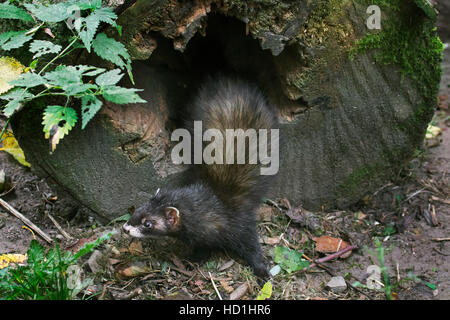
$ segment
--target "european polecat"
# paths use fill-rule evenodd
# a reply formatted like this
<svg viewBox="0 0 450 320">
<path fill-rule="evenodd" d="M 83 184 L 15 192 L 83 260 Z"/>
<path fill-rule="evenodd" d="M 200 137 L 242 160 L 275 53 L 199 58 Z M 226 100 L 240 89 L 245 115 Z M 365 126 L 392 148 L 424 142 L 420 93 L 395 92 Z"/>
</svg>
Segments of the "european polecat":
<svg viewBox="0 0 450 320">
<path fill-rule="evenodd" d="M 233 164 L 226 161 L 228 156 L 235 156 L 242 151 L 238 144 L 237 136 L 226 136 L 227 129 L 253 129 L 259 133 L 272 135 L 271 130 L 278 127 L 277 117 L 273 108 L 267 103 L 259 89 L 243 81 L 226 78 L 211 79 L 201 88 L 192 105 L 190 120 L 185 124 L 189 132 L 193 133 L 193 121 L 201 121 L 203 134 L 209 129 L 215 129 L 222 134 L 223 141 L 216 137 L 209 142 L 210 150 L 216 148 L 211 154 L 223 164 L 192 164 L 193 173 L 192 184 L 174 189 L 162 189 L 146 203 L 137 209 L 122 229 L 132 236 L 140 238 L 147 237 L 172 236 L 190 245 L 196 255 L 206 254 L 214 250 L 224 250 L 236 255 L 250 265 L 258 277 L 265 279 L 269 277 L 265 260 L 258 239 L 255 211 L 269 187 L 268 175 L 261 175 L 261 164 L 249 161 L 261 150 L 261 145 L 251 147 L 250 137 L 245 138 L 245 161 L 238 164 L 236 157 Z M 269 151 L 278 152 L 278 148 L 269 137 L 266 145 Z M 232 139 L 234 145 L 226 145 Z"/>
</svg>

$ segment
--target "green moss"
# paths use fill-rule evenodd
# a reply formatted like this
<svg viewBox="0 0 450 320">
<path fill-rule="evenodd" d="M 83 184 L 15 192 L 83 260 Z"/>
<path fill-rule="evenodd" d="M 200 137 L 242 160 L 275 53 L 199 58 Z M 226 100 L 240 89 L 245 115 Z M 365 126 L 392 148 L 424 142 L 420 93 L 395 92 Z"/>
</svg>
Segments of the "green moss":
<svg viewBox="0 0 450 320">
<path fill-rule="evenodd" d="M 363 4 L 378 4 L 382 9 L 387 10 L 387 20 L 382 21 L 382 30 L 368 35 L 356 42 L 356 47 L 350 51 L 350 58 L 354 58 L 357 53 L 363 52 L 374 49 L 378 49 L 378 53 L 374 56 L 378 63 L 398 65 L 403 77 L 410 76 L 429 108 L 433 109 L 435 104 L 442 72 L 440 64 L 442 57 L 443 45 L 436 33 L 436 29 L 433 24 L 435 19 L 429 19 L 429 13 L 425 12 L 422 7 L 411 6 L 411 2 L 404 0 L 392 0 L 387 4 L 385 0 L 357 0 Z M 419 3 L 424 2 L 417 0 Z"/>
<path fill-rule="evenodd" d="M 337 196 L 342 194 L 347 196 L 358 190 L 361 190 L 361 186 L 366 182 L 370 181 L 371 184 L 373 184 L 373 178 L 378 177 L 380 172 L 385 172 L 386 169 L 381 165 L 375 164 L 374 165 L 364 166 L 354 169 L 350 175 L 346 177 L 344 181 L 337 187 Z"/>
</svg>

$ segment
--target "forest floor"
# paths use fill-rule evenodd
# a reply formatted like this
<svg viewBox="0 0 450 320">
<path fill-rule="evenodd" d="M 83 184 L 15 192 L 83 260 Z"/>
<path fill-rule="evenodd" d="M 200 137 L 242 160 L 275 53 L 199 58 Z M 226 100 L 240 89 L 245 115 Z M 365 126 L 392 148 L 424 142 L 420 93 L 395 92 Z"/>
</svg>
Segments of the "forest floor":
<svg viewBox="0 0 450 320">
<path fill-rule="evenodd" d="M 326 236 L 358 246 L 349 257 L 326 262 L 305 272 L 298 271 L 289 273 L 284 269 L 271 279 L 273 287 L 272 299 L 385 299 L 389 296 L 395 299 L 450 299 L 450 119 L 450 47 L 444 51 L 443 75 L 440 96 L 440 104 L 432 123 L 441 129 L 441 134 L 434 138 L 425 140 L 423 149 L 417 152 L 416 157 L 385 185 L 374 193 L 366 196 L 357 206 L 347 211 L 309 212 L 301 208 L 291 208 L 285 199 L 273 199 L 272 205 L 264 204 L 260 210 L 259 229 L 263 248 L 270 268 L 284 262 L 274 261 L 274 248 L 282 246 L 301 252 L 313 260 L 323 256 L 318 247 L 325 238 L 316 237 Z M 30 169 L 22 166 L 7 153 L 0 152 L 0 166 L 14 189 L 1 197 L 28 218 L 51 237 L 57 239 L 63 249 L 72 250 L 108 231 L 117 230 L 117 234 L 83 260 L 84 278 L 93 278 L 93 283 L 83 292 L 88 296 L 94 293 L 96 299 L 216 299 L 221 298 L 244 299 L 255 299 L 260 289 L 254 276 L 250 270 L 226 255 L 215 256 L 203 263 L 192 263 L 181 254 L 177 244 L 170 240 L 154 241 L 133 241 L 120 233 L 122 221 L 102 227 L 70 198 L 52 191 L 46 181 L 35 176 Z M 0 253 L 26 253 L 34 236 L 21 221 L 4 210 L 0 210 Z M 367 289 L 368 268 L 374 265 L 384 268 L 389 280 L 379 278 L 381 289 Z M 332 289 L 326 286 L 333 276 L 342 276 L 346 281 L 346 286 Z M 57 220 L 63 229 L 74 238 L 69 240 L 63 237 L 50 219 L 49 214 Z M 36 236 L 41 245 L 48 246 L 40 237 Z M 375 236 L 382 240 L 377 245 L 374 241 Z M 300 216 L 310 218 L 301 220 Z"/>
</svg>

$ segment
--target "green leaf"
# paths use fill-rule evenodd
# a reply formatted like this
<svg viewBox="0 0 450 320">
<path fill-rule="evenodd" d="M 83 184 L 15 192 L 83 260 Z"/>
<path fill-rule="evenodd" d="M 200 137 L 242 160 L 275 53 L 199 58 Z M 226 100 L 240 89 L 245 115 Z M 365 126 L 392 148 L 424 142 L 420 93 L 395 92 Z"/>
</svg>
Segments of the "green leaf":
<svg viewBox="0 0 450 320">
<path fill-rule="evenodd" d="M 90 14 L 87 18 L 83 18 L 83 22 L 85 23 L 86 28 L 82 29 L 84 30 L 79 31 L 79 35 L 85 47 L 88 52 L 91 52 L 91 45 L 100 22 L 94 11 L 94 13 Z"/>
<path fill-rule="evenodd" d="M 117 19 L 117 15 L 115 13 L 112 8 L 106 7 L 96 9 L 92 15 L 96 15 L 95 16 L 99 21 L 104 22 L 111 25 L 112 26 L 116 26 L 116 24 L 115 20 Z"/>
<path fill-rule="evenodd" d="M 73 12 L 70 8 L 71 4 L 67 3 L 62 3 L 52 4 L 48 6 L 41 5 L 29 4 L 25 3 L 24 5 L 27 9 L 29 11 L 38 19 L 44 22 L 53 22 L 53 23 L 62 21 L 67 19 L 72 16 Z"/>
<path fill-rule="evenodd" d="M 9 117 L 22 106 L 22 100 L 16 99 L 18 100 L 13 100 L 8 102 L 5 107 L 3 111 L 3 112 L 5 115 L 5 116 Z"/>
<path fill-rule="evenodd" d="M 121 70 L 119 69 L 115 69 L 110 71 L 109 71 L 102 74 L 97 77 L 95 81 L 100 86 L 111 86 L 117 84 L 123 76 L 123 74 L 120 74 Z"/>
<path fill-rule="evenodd" d="M 41 85 L 45 83 L 45 80 L 39 75 L 31 72 L 27 72 L 27 73 L 22 74 L 19 78 L 10 82 L 11 85 L 21 87 L 33 87 Z"/>
<path fill-rule="evenodd" d="M 76 5 L 81 9 L 79 10 L 93 9 L 97 9 L 101 7 L 102 3 L 102 1 L 100 0 L 71 0 L 67 2 L 72 5 Z"/>
<path fill-rule="evenodd" d="M 117 41 L 112 38 L 107 37 L 105 33 L 101 33 L 97 35 L 92 44 L 95 53 L 102 58 L 113 63 L 122 69 L 126 66 L 128 61 L 130 61 L 130 57 L 124 45 Z"/>
<path fill-rule="evenodd" d="M 81 74 L 72 68 L 63 65 L 57 67 L 54 71 L 48 72 L 42 76 L 47 80 L 49 84 L 58 87 L 65 88 L 70 85 L 77 84 L 81 82 Z"/>
<path fill-rule="evenodd" d="M 95 70 L 83 73 L 83 76 L 95 76 L 102 73 L 106 71 L 106 69 L 102 68 L 96 68 Z"/>
<path fill-rule="evenodd" d="M 79 83 L 75 84 L 72 84 L 64 87 L 64 91 L 65 90 L 67 95 L 72 96 L 80 94 L 85 92 L 91 89 L 97 90 L 98 88 L 96 85 L 88 83 Z"/>
<path fill-rule="evenodd" d="M 102 104 L 102 101 L 92 95 L 86 95 L 81 98 L 82 104 L 82 129 L 86 129 L 85 128 L 88 123 L 101 108 Z"/>
<path fill-rule="evenodd" d="M 424 282 L 426 286 L 427 286 L 432 290 L 436 290 L 436 285 L 429 282 L 425 282 L 427 281 Z"/>
<path fill-rule="evenodd" d="M 260 291 L 256 299 L 257 300 L 265 300 L 271 298 L 272 292 L 272 284 L 269 280 L 269 282 L 266 282 L 263 287 Z"/>
<path fill-rule="evenodd" d="M 0 34 L 0 46 L 3 50 L 7 51 L 13 49 L 19 48 L 20 47 L 27 42 L 32 39 L 33 35 L 33 34 L 29 35 L 26 35 L 27 31 L 11 31 Z"/>
<path fill-rule="evenodd" d="M 22 100 L 33 97 L 33 94 L 30 93 L 22 88 L 13 88 L 7 92 L 1 95 L 0 94 L 0 99 L 6 100 L 10 101 L 20 99 L 18 100 Z"/>
<path fill-rule="evenodd" d="M 77 121 L 78 117 L 76 112 L 73 108 L 54 105 L 47 107 L 44 112 L 43 120 L 42 124 L 44 125 L 43 131 L 45 132 L 45 137 L 50 140 L 50 144 L 52 152 L 55 150 L 56 146 L 63 137 L 73 128 Z"/>
<path fill-rule="evenodd" d="M 86 244 L 82 247 L 81 247 L 77 253 L 75 253 L 74 258 L 77 259 L 92 251 L 92 249 L 99 245 L 103 242 L 109 239 L 115 234 L 116 234 L 116 231 L 112 231 L 103 235 L 94 241 Z"/>
<path fill-rule="evenodd" d="M 3 111 L 4 114 L 8 117 L 9 117 L 22 106 L 22 103 L 25 99 L 33 97 L 33 94 L 30 93 L 26 90 L 22 88 L 14 88 L 4 94 L 0 95 L 1 99 L 9 101 L 6 105 Z"/>
<path fill-rule="evenodd" d="M 56 54 L 60 52 L 62 48 L 60 45 L 53 44 L 52 42 L 48 41 L 38 40 L 34 40 L 30 45 L 30 52 L 35 53 L 34 57 L 33 55 L 33 59 L 34 59 L 43 55 L 51 53 Z"/>
<path fill-rule="evenodd" d="M 27 260 L 28 265 L 32 265 L 36 263 L 39 263 L 44 260 L 44 248 L 40 245 L 38 241 L 34 240 L 31 240 L 29 249 L 27 252 L 28 259 Z"/>
<path fill-rule="evenodd" d="M 120 87 L 116 86 L 105 86 L 103 93 L 103 97 L 107 100 L 117 104 L 140 103 L 145 103 L 146 101 L 140 98 L 135 92 L 142 91 L 141 89 L 127 88 Z"/>
<path fill-rule="evenodd" d="M 279 246 L 274 249 L 274 262 L 280 265 L 280 267 L 289 273 L 297 271 L 305 268 L 309 266 L 310 262 L 303 259 L 302 257 L 302 253 L 295 250 L 292 250 L 286 247 Z"/>
<path fill-rule="evenodd" d="M 128 212 L 127 214 L 120 216 L 110 221 L 107 225 L 109 225 L 119 222 L 125 222 L 129 220 L 131 216 Z"/>
<path fill-rule="evenodd" d="M 0 18 L 7 19 L 16 19 L 24 21 L 33 21 L 33 19 L 30 14 L 29 14 L 24 10 L 23 9 L 7 3 L 8 2 L 3 2 L 5 3 L 0 3 Z"/>
</svg>

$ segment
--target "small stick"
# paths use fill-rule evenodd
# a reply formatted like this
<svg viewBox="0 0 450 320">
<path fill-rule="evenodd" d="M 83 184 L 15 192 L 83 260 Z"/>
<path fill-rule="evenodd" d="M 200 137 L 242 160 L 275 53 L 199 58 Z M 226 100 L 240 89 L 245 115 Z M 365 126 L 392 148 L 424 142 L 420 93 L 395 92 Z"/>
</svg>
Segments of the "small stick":
<svg viewBox="0 0 450 320">
<path fill-rule="evenodd" d="M 216 286 L 212 277 L 211 273 L 209 271 L 209 275 L 214 288 L 220 300 L 222 300 L 222 298 Z"/>
<path fill-rule="evenodd" d="M 432 238 L 431 240 L 440 242 L 443 241 L 450 241 L 450 237 L 446 237 L 448 238 Z"/>
<path fill-rule="evenodd" d="M 339 257 L 340 256 L 344 253 L 348 251 L 350 251 L 354 249 L 358 249 L 356 245 L 351 245 L 335 253 L 328 255 L 325 257 L 312 261 L 311 265 L 301 270 L 304 271 L 305 271 L 317 265 L 327 261 L 332 260 Z"/>
<path fill-rule="evenodd" d="M 51 238 L 33 223 L 19 212 L 10 205 L 7 202 L 0 198 L 0 205 L 4 208 L 9 212 L 21 220 L 28 226 L 41 236 L 43 239 L 49 243 L 53 242 Z"/>
<path fill-rule="evenodd" d="M 73 238 L 64 230 L 62 228 L 59 224 L 50 214 L 51 213 L 47 213 L 47 214 L 49 218 L 53 223 L 55 226 L 64 237 L 68 240 L 72 240 Z"/>
</svg>

